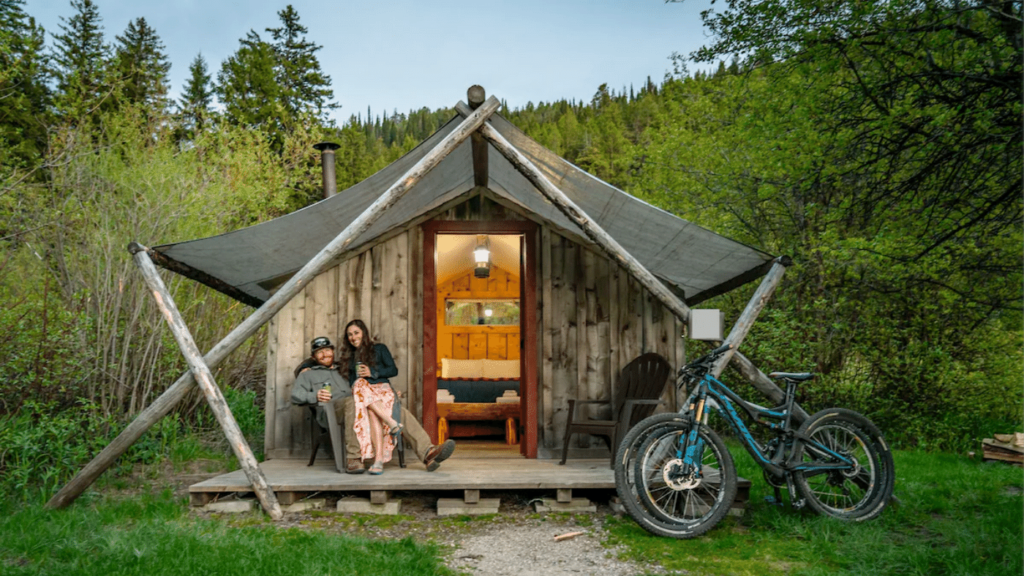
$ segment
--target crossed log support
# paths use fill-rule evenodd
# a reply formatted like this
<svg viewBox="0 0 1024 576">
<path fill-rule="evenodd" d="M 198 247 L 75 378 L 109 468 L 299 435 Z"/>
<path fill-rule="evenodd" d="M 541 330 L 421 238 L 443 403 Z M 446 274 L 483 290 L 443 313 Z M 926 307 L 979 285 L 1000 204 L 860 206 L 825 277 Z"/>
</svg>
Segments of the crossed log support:
<svg viewBox="0 0 1024 576">
<path fill-rule="evenodd" d="M 588 237 L 604 250 L 610 257 L 624 267 L 671 312 L 685 323 L 689 320 L 690 308 L 578 207 L 567 195 L 551 183 L 549 179 L 527 158 L 490 125 L 484 124 L 478 131 L 550 201 L 567 217 L 578 225 Z M 749 331 L 758 315 L 774 292 L 791 261 L 787 256 L 776 259 L 725 341 L 732 344 L 732 349 L 720 358 L 712 372 L 718 377 L 730 359 L 734 359 L 733 365 L 754 387 L 776 403 L 783 403 L 786 394 L 747 358 L 738 352 L 738 348 Z M 794 404 L 794 422 L 798 424 L 807 418 L 806 412 Z M 457 112 L 468 117 L 472 110 L 461 102 L 456 105 Z"/>
<path fill-rule="evenodd" d="M 133 242 L 128 248 L 152 292 L 156 303 L 168 324 L 190 368 L 227 438 L 264 510 L 275 520 L 281 520 L 283 514 L 275 494 L 268 483 L 213 377 L 212 373 L 206 364 L 172 297 L 143 246 Z"/>
<path fill-rule="evenodd" d="M 213 380 L 210 369 L 215 367 L 252 335 L 341 254 L 391 206 L 472 134 L 478 134 L 494 146 L 551 202 L 614 260 L 624 267 L 670 311 L 684 322 L 688 321 L 691 309 L 589 217 L 560 190 L 527 158 L 486 122 L 500 105 L 493 95 L 473 111 L 460 101 L 456 108 L 466 119 L 440 142 L 284 284 L 266 302 L 202 357 L 165 289 L 151 262 L 149 249 L 134 243 L 129 248 L 154 291 L 154 295 L 189 363 L 190 369 L 148 407 L 45 505 L 49 509 L 67 507 L 153 425 L 169 412 L 189 391 L 198 378 L 209 400 L 265 510 L 274 519 L 280 518 L 281 512 L 277 502 Z M 788 258 L 779 258 L 775 262 L 726 340 L 734 347 L 715 367 L 716 377 L 732 356 L 741 374 L 773 401 L 781 402 L 785 394 L 746 358 L 736 350 L 776 287 L 789 262 Z M 797 419 L 806 418 L 806 413 L 799 411 Z"/>
<path fill-rule="evenodd" d="M 501 104 L 496 98 L 491 97 L 442 140 L 372 204 L 286 282 L 266 302 L 215 346 L 201 359 L 209 367 L 215 367 L 267 322 L 312 280 L 329 266 L 334 258 L 341 254 L 389 208 L 476 130 Z M 183 375 L 148 407 L 46 504 L 47 508 L 56 509 L 68 506 L 153 425 L 169 412 L 191 389 L 195 381 L 192 370 Z"/>
</svg>

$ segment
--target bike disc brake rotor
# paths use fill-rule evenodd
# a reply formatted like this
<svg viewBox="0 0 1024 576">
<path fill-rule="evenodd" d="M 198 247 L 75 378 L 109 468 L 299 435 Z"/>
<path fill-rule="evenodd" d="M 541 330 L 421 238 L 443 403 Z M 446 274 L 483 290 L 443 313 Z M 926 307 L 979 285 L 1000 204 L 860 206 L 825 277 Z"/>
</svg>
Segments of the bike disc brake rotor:
<svg viewBox="0 0 1024 576">
<path fill-rule="evenodd" d="M 857 459 L 851 455 L 846 455 L 852 460 L 852 464 L 851 468 L 841 470 L 841 474 L 847 478 L 853 478 L 857 476 L 861 471 L 861 467 Z"/>
<path fill-rule="evenodd" d="M 673 490 L 677 491 L 686 490 L 692 490 L 701 484 L 701 479 L 694 470 L 687 474 L 684 471 L 686 467 L 684 463 L 681 459 L 674 459 L 666 462 L 663 467 L 662 472 L 663 479 L 666 485 Z"/>
</svg>

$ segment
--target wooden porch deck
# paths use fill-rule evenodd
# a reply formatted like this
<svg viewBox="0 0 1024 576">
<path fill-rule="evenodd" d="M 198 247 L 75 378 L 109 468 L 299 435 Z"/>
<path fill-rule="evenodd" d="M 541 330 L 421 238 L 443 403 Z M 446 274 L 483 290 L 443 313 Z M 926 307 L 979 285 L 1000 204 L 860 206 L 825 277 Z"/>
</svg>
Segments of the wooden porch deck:
<svg viewBox="0 0 1024 576">
<path fill-rule="evenodd" d="M 500 442 L 460 441 L 455 454 L 434 472 L 428 472 L 411 451 L 407 451 L 407 468 L 403 469 L 398 466 L 397 458 L 385 465 L 384 474 L 377 476 L 366 474 L 355 475 L 339 473 L 330 457 L 318 457 L 313 467 L 306 467 L 307 459 L 275 459 L 259 464 L 282 504 L 289 504 L 307 495 L 318 492 L 366 492 L 381 495 L 394 491 L 443 492 L 460 490 L 479 495 L 479 490 L 556 490 L 561 498 L 569 498 L 573 489 L 615 489 L 614 473 L 607 458 L 568 460 L 565 465 L 559 465 L 557 459 L 525 459 L 518 452 L 520 446 L 507 446 Z M 239 470 L 202 481 L 189 487 L 192 504 L 200 506 L 227 494 L 252 492 L 244 472 Z M 750 482 L 740 477 L 739 493 L 733 507 L 741 512 L 748 498 Z"/>
<path fill-rule="evenodd" d="M 306 467 L 307 460 L 289 459 L 276 459 L 259 464 L 274 492 L 342 492 L 400 490 L 433 491 L 465 490 L 568 489 L 615 489 L 614 475 L 607 459 L 593 460 L 571 460 L 561 467 L 556 460 L 525 459 L 516 452 L 518 445 L 511 450 L 462 448 L 461 443 L 455 454 L 434 472 L 428 472 L 411 452 L 407 452 L 407 469 L 400 468 L 396 459 L 385 465 L 384 474 L 377 476 L 366 474 L 355 475 L 339 473 L 330 457 L 318 457 L 313 467 Z M 189 487 L 189 492 L 194 495 L 252 491 L 244 472 L 239 470 L 203 481 Z"/>
</svg>

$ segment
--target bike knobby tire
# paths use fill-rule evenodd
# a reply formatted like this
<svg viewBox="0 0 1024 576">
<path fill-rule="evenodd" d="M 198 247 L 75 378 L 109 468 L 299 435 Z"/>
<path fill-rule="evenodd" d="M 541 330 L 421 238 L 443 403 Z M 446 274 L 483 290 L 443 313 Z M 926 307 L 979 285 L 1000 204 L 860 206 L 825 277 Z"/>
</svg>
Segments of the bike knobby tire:
<svg viewBox="0 0 1024 576">
<path fill-rule="evenodd" d="M 798 432 L 840 454 L 855 459 L 857 466 L 854 470 L 794 472 L 794 482 L 798 491 L 812 509 L 821 514 L 845 520 L 862 521 L 877 517 L 887 505 L 894 488 L 895 477 L 892 453 L 877 427 L 863 415 L 847 409 L 835 408 L 819 411 L 806 420 Z M 835 458 L 820 453 L 801 441 L 796 454 L 797 460 L 804 462 L 835 462 Z"/>
<path fill-rule="evenodd" d="M 667 424 L 676 424 L 688 427 L 690 421 L 687 417 L 677 413 L 663 413 L 653 415 L 643 420 L 629 430 L 619 445 L 613 467 L 617 493 L 627 513 L 639 523 L 643 524 L 638 518 L 651 518 L 651 523 L 659 523 L 649 512 L 645 510 L 639 500 L 638 487 L 634 478 L 636 454 L 645 440 L 654 432 Z M 669 530 L 673 528 L 671 524 L 665 523 L 664 529 Z"/>
<path fill-rule="evenodd" d="M 711 529 L 725 517 L 736 496 L 738 482 L 733 460 L 724 443 L 716 433 L 705 426 L 700 427 L 698 435 L 698 449 L 693 458 L 700 464 L 699 473 L 689 479 L 682 479 L 676 474 L 682 470 L 681 451 L 686 449 L 686 439 L 693 425 L 689 420 L 665 422 L 653 428 L 642 441 L 633 459 L 633 479 L 636 486 L 637 506 L 630 514 L 641 527 L 656 535 L 682 539 L 697 537 Z"/>
</svg>

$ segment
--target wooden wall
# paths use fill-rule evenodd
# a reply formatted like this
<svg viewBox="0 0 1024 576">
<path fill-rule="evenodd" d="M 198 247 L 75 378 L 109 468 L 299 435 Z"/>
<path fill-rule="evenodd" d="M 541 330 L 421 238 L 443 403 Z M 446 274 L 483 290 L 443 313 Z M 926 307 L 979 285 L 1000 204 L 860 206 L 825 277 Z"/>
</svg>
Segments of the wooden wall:
<svg viewBox="0 0 1024 576">
<path fill-rule="evenodd" d="M 366 323 L 373 338 L 387 345 L 399 369 L 398 376 L 391 379 L 392 385 L 404 394 L 407 407 L 414 411 L 421 401 L 418 395 L 422 380 L 417 378 L 415 367 L 422 366 L 422 314 L 414 303 L 422 301 L 422 233 L 415 227 L 322 273 L 298 296 L 282 309 L 269 324 L 265 448 L 267 458 L 308 457 L 310 447 L 308 409 L 291 406 L 290 398 L 294 367 L 309 355 L 309 343 L 315 336 L 326 335 L 340 348 L 344 326 L 353 319 L 361 319 Z"/>
<path fill-rule="evenodd" d="M 531 261 L 538 276 L 538 339 L 523 334 L 526 345 L 538 346 L 538 456 L 551 458 L 560 454 L 569 398 L 610 399 L 615 379 L 623 365 L 644 352 L 655 351 L 666 357 L 675 370 L 684 360 L 682 325 L 630 276 L 595 247 L 584 247 L 577 238 L 543 225 L 537 230 L 539 252 Z M 423 233 L 419 225 L 414 226 L 322 274 L 276 316 L 269 327 L 265 451 L 268 458 L 307 457 L 310 444 L 307 410 L 290 406 L 293 368 L 307 356 L 310 339 L 324 333 L 339 343 L 343 326 L 354 317 L 366 321 L 374 338 L 388 345 L 400 370 L 392 384 L 404 393 L 406 405 L 417 417 L 422 415 L 423 328 L 422 307 Z M 444 220 L 478 220 L 522 218 L 516 211 L 489 198 L 476 196 L 435 216 Z M 471 345 L 467 336 L 465 357 L 500 357 L 498 340 Z M 604 446 L 601 440 L 578 434 L 572 445 L 579 449 Z M 452 338 L 452 357 L 460 357 L 462 345 Z M 670 386 L 666 397 L 672 410 L 675 399 Z M 506 340 L 504 348 L 509 359 L 509 350 L 518 349 Z"/>
<path fill-rule="evenodd" d="M 540 253 L 541 280 L 539 284 L 541 308 L 540 400 L 541 454 L 552 456 L 560 453 L 567 416 L 568 398 L 604 400 L 611 398 L 616 378 L 624 365 L 641 354 L 652 351 L 663 355 L 675 369 L 684 361 L 685 354 L 681 323 L 618 265 L 603 255 L 545 226 L 541 230 Z M 586 435 L 576 435 L 571 446 L 582 448 L 603 446 L 603 441 Z M 667 409 L 675 409 L 675 398 L 670 385 L 666 392 Z M 608 408 L 590 407 L 592 417 L 608 416 Z"/>
<path fill-rule="evenodd" d="M 486 298 L 496 299 L 520 297 L 520 280 L 518 276 L 492 265 L 490 278 L 476 278 L 471 271 L 438 286 L 437 297 L 437 374 L 440 375 L 441 358 L 503 360 L 520 358 L 520 326 L 445 326 L 445 300 L 451 298 L 467 299 Z"/>
</svg>

